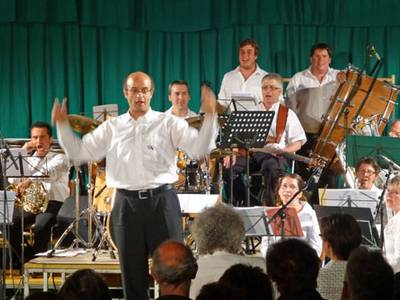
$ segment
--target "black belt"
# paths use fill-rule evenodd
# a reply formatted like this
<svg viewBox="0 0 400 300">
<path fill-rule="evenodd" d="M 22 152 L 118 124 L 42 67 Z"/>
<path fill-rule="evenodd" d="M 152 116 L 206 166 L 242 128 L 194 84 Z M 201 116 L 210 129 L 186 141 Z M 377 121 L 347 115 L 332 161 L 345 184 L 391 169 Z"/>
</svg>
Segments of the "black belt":
<svg viewBox="0 0 400 300">
<path fill-rule="evenodd" d="M 147 199 L 155 197 L 155 196 L 166 192 L 170 190 L 175 188 L 175 186 L 171 184 L 165 184 L 153 189 L 132 190 L 126 190 L 122 189 L 120 190 L 132 197 L 140 199 Z"/>
</svg>

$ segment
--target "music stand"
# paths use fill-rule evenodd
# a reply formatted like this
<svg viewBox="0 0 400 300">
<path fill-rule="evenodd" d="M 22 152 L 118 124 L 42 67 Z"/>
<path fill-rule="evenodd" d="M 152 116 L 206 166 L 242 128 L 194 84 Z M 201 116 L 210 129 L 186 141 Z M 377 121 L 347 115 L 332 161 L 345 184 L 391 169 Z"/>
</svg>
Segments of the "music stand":
<svg viewBox="0 0 400 300">
<path fill-rule="evenodd" d="M 329 216 L 333 214 L 347 214 L 351 215 L 355 218 L 361 229 L 362 239 L 362 244 L 368 246 L 379 247 L 380 243 L 380 239 L 374 222 L 373 217 L 369 208 L 361 207 L 349 207 L 329 206 L 325 206 L 315 205 L 314 208 L 316 212 L 317 216 L 319 220 L 325 217 Z"/>
<path fill-rule="evenodd" d="M 245 240 L 246 248 L 245 250 L 247 254 L 255 253 L 255 249 L 261 242 L 261 238 L 265 236 L 271 236 L 270 232 L 269 227 L 267 223 L 265 211 L 265 207 L 234 207 L 235 211 L 240 215 L 244 223 L 245 229 Z M 257 239 L 257 244 L 254 244 L 254 239 Z"/>
<path fill-rule="evenodd" d="M 246 151 L 246 177 L 245 181 L 246 191 L 246 206 L 250 206 L 250 187 L 249 164 L 249 159 L 248 150 L 251 148 L 262 148 L 266 143 L 267 137 L 274 117 L 275 111 L 236 111 L 231 113 L 222 131 L 222 139 L 220 148 L 224 149 L 229 148 L 244 148 Z M 231 192 L 231 200 L 233 196 Z"/>
<path fill-rule="evenodd" d="M 371 209 L 371 214 L 375 216 L 379 196 L 380 192 L 379 191 L 355 189 L 319 189 L 320 203 L 321 205 L 326 206 L 354 207 L 362 207 Z"/>
<path fill-rule="evenodd" d="M 232 101 L 231 102 L 234 108 L 234 111 L 253 111 L 260 110 L 258 99 L 250 93 L 232 93 L 231 97 Z"/>
<path fill-rule="evenodd" d="M 11 191 L 6 191 L 0 190 L 0 224 L 11 224 L 13 220 L 14 209 L 14 205 L 15 197 L 16 193 Z M 6 197 L 5 195 L 6 192 Z"/>
</svg>

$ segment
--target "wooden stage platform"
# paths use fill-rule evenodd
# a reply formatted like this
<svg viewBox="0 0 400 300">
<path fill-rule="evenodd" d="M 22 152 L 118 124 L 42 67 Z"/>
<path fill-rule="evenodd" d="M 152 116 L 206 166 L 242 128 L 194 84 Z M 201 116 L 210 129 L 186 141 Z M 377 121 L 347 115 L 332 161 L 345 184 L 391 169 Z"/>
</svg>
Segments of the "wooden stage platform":
<svg viewBox="0 0 400 300">
<path fill-rule="evenodd" d="M 80 269 L 90 268 L 101 274 L 105 280 L 110 289 L 122 289 L 121 282 L 121 275 L 118 257 L 112 258 L 109 251 L 100 251 L 95 261 L 92 261 L 93 254 L 93 250 L 89 249 L 84 253 L 69 257 L 38 257 L 24 264 L 24 275 L 22 279 L 24 291 L 24 298 L 28 295 L 31 288 L 38 289 L 38 282 L 37 277 L 42 275 L 42 290 L 46 292 L 49 288 L 49 284 L 52 289 L 57 289 L 64 283 L 66 276 Z"/>
</svg>

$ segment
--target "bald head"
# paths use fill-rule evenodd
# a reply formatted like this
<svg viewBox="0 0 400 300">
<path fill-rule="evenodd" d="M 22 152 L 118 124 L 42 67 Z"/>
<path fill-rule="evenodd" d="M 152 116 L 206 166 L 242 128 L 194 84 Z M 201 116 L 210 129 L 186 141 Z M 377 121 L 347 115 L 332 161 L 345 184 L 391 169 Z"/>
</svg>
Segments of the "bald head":
<svg viewBox="0 0 400 300">
<path fill-rule="evenodd" d="M 192 252 L 188 247 L 179 242 L 170 240 L 172 241 L 167 241 L 161 244 L 155 251 L 152 258 L 152 274 L 159 283 L 175 285 L 178 285 L 185 282 L 188 282 L 195 277 L 197 270 L 197 264 Z"/>
<path fill-rule="evenodd" d="M 124 84 L 124 95 L 128 102 L 130 108 L 129 110 L 132 117 L 136 119 L 142 116 L 147 113 L 150 108 L 150 102 L 153 95 L 154 90 L 154 86 L 152 78 L 147 74 L 143 72 L 133 72 L 126 77 Z"/>
</svg>

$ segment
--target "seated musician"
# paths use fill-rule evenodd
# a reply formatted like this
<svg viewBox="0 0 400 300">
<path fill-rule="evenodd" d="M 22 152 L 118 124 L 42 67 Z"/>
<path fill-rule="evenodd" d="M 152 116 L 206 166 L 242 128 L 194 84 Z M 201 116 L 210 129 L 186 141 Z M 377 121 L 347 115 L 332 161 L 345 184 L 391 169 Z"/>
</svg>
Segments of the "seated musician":
<svg viewBox="0 0 400 300">
<path fill-rule="evenodd" d="M 376 161 L 372 158 L 368 157 L 362 157 L 357 163 L 355 167 L 356 185 L 357 189 L 380 191 L 380 189 L 374 184 L 377 178 L 380 171 L 380 167 Z"/>
<path fill-rule="evenodd" d="M 298 216 L 303 234 L 303 238 L 317 253 L 320 257 L 322 250 L 322 240 L 320 236 L 320 230 L 318 220 L 315 212 L 311 206 L 306 200 L 301 191 L 288 206 L 294 208 Z M 295 194 L 297 192 L 303 187 L 303 180 L 300 175 L 293 173 L 295 174 L 288 174 L 280 178 L 278 182 L 276 191 L 277 201 L 277 205 L 287 204 Z M 269 243 L 272 239 L 268 237 L 263 237 L 260 250 L 264 257 L 267 251 Z M 279 239 L 279 237 L 272 237 L 273 240 Z"/>
<path fill-rule="evenodd" d="M 400 120 L 394 120 L 391 126 L 390 130 L 388 134 L 390 137 L 399 138 L 400 136 Z"/>
<path fill-rule="evenodd" d="M 282 78 L 279 74 L 271 73 L 263 77 L 261 86 L 263 99 L 263 107 L 260 107 L 261 110 L 274 111 L 275 113 L 271 126 L 267 143 L 262 152 L 255 152 L 251 155 L 250 162 L 250 172 L 260 170 L 264 178 L 264 186 L 265 190 L 264 197 L 266 204 L 272 206 L 275 204 L 275 197 L 274 193 L 276 181 L 279 176 L 286 172 L 289 166 L 289 160 L 280 154 L 296 152 L 306 141 L 306 135 L 295 113 L 278 102 L 282 94 L 283 86 Z M 246 162 L 244 157 L 234 157 L 232 162 L 233 164 L 233 172 L 235 176 L 233 188 L 235 204 L 241 206 L 245 198 L 245 187 L 239 175 L 245 171 Z M 224 177 L 224 182 L 229 188 L 230 180 L 228 171 L 226 171 Z M 229 157 L 224 159 L 224 165 L 227 169 L 230 165 Z M 255 198 L 251 198 L 251 205 L 260 205 Z"/>
<path fill-rule="evenodd" d="M 187 82 L 183 80 L 174 80 L 169 85 L 169 91 L 168 98 L 172 105 L 165 113 L 174 115 L 181 118 L 187 118 L 197 116 L 197 114 L 189 109 L 188 104 L 189 100 L 191 99 L 190 95 L 189 86 Z"/>
<path fill-rule="evenodd" d="M 33 231 L 34 241 L 32 246 L 25 251 L 25 261 L 31 259 L 35 253 L 46 251 L 50 240 L 51 227 L 56 223 L 56 216 L 64 201 L 70 194 L 68 183 L 69 162 L 64 153 L 54 151 L 51 147 L 52 141 L 51 126 L 45 122 L 36 122 L 31 127 L 31 140 L 22 146 L 31 156 L 26 158 L 32 171 L 32 176 L 49 176 L 44 178 L 36 177 L 14 180 L 13 183 L 16 184 L 16 191 L 24 202 L 26 203 L 22 206 L 26 208 L 23 213 L 24 219 L 24 227 L 34 224 Z M 14 250 L 19 254 L 21 249 L 21 208 L 14 209 L 13 225 L 10 230 L 10 242 Z M 49 200 L 47 204 L 47 208 L 42 212 L 41 202 L 46 193 Z M 43 185 L 45 189 L 42 194 L 38 187 Z M 46 201 L 42 204 L 46 206 Z"/>
</svg>

